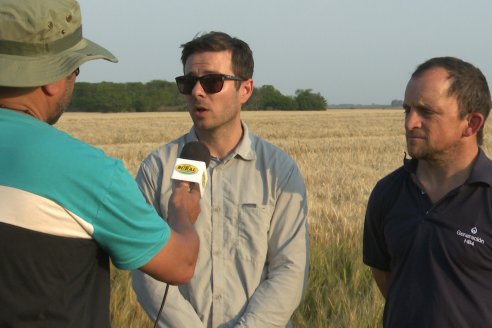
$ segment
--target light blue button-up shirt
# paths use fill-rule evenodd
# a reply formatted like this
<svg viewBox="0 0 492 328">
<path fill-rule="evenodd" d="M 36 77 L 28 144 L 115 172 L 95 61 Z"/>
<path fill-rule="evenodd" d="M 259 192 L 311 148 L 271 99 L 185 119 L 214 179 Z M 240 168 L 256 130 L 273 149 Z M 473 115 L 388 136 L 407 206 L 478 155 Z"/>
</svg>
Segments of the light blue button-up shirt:
<svg viewBox="0 0 492 328">
<path fill-rule="evenodd" d="M 307 281 L 309 241 L 307 223 L 307 197 L 303 179 L 294 161 L 282 150 L 249 132 L 247 126 L 242 122 L 244 133 L 242 139 L 236 148 L 227 158 L 220 160 L 212 158 L 208 171 L 209 178 L 201 203 L 201 212 L 195 224 L 200 240 L 200 249 L 194 276 L 190 283 L 177 287 L 171 285 L 160 321 L 160 326 L 171 327 L 290 327 L 289 319 L 299 304 Z M 189 133 L 157 149 L 144 160 L 137 175 L 137 182 L 146 197 L 163 217 L 167 217 L 168 200 L 172 192 L 170 179 L 175 161 L 184 144 L 198 139 L 193 129 Z M 136 270 L 133 274 L 133 285 L 141 304 L 149 315 L 155 320 L 165 289 L 165 285 Z"/>
</svg>

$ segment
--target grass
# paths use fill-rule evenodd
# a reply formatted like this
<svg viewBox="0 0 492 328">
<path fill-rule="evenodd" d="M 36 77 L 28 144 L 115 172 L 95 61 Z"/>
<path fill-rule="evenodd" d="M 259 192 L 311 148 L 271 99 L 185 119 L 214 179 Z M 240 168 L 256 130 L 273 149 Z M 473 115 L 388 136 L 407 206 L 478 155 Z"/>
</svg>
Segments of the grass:
<svg viewBox="0 0 492 328">
<path fill-rule="evenodd" d="M 365 209 L 369 194 L 377 180 L 401 165 L 405 151 L 402 110 L 330 110 L 325 112 L 243 112 L 243 118 L 251 130 L 285 150 L 296 160 L 305 179 L 308 192 L 311 249 L 309 282 L 303 301 L 293 316 L 294 327 L 380 327 L 383 308 L 383 300 L 372 279 L 370 272 L 361 260 L 362 232 Z M 109 154 L 122 159 L 129 170 L 135 174 L 142 159 L 159 145 L 167 142 L 188 131 L 192 123 L 187 113 L 96 114 L 66 113 L 57 126 L 77 137 L 102 148 Z M 111 318 L 113 327 L 153 327 L 136 302 L 127 272 L 112 269 L 112 279 Z M 492 137 L 485 135 L 485 141 Z"/>
</svg>

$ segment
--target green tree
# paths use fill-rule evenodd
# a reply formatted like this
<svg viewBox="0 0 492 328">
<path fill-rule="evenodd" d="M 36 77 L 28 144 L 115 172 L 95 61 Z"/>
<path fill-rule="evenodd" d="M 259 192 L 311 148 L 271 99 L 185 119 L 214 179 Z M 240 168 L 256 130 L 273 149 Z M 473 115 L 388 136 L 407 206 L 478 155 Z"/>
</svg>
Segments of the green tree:
<svg viewBox="0 0 492 328">
<path fill-rule="evenodd" d="M 97 84 L 95 94 L 94 96 L 98 106 L 97 111 L 104 112 L 127 112 L 134 111 L 132 104 L 132 99 L 131 95 L 127 93 L 127 89 L 125 84 L 120 84 L 109 82 L 103 82 Z"/>
<path fill-rule="evenodd" d="M 299 89 L 294 93 L 296 94 L 295 99 L 296 104 L 297 102 L 297 109 L 302 110 L 326 110 L 327 106 L 327 102 L 325 98 L 319 93 L 313 93 L 311 89 Z"/>
<path fill-rule="evenodd" d="M 246 105 L 244 109 L 265 110 L 296 110 L 296 104 L 292 97 L 285 96 L 271 85 L 266 85 L 255 89 L 251 98 Z"/>
<path fill-rule="evenodd" d="M 83 82 L 77 82 L 76 84 L 68 111 L 77 111 L 94 112 L 98 111 L 97 108 L 98 103 L 94 97 L 96 84 Z"/>
<path fill-rule="evenodd" d="M 95 83 L 77 82 L 74 92 L 69 110 L 74 111 L 101 112 L 137 112 L 160 111 L 170 109 L 174 110 L 183 108 L 185 103 L 174 82 L 154 80 L 145 84 L 140 82 L 120 83 L 113 83 L 107 82 Z"/>
<path fill-rule="evenodd" d="M 75 88 L 69 111 L 102 112 L 130 112 L 177 111 L 185 110 L 185 99 L 179 92 L 174 82 L 159 80 L 154 80 L 147 83 L 136 82 L 122 83 L 101 82 L 95 83 L 77 82 Z M 264 85 L 259 88 L 255 88 L 251 97 L 244 107 L 245 110 L 321 110 L 327 107 L 326 100 L 318 93 L 314 93 L 309 89 L 296 91 L 296 97 L 286 96 L 271 85 Z"/>
<path fill-rule="evenodd" d="M 402 100 L 395 99 L 391 101 L 390 106 L 393 107 L 402 107 L 403 105 L 403 100 Z"/>
</svg>

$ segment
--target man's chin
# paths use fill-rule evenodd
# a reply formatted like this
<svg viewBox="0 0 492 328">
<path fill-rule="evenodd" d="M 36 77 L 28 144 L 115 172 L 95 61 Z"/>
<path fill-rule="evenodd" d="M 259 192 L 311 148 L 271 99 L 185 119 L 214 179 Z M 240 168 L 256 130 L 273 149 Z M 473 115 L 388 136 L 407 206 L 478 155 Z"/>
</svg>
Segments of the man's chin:
<svg viewBox="0 0 492 328">
<path fill-rule="evenodd" d="M 60 113 L 55 116 L 48 118 L 48 120 L 46 122 L 51 125 L 52 125 L 56 124 L 62 115 L 64 113 Z"/>
<path fill-rule="evenodd" d="M 435 155 L 435 154 L 425 151 L 420 150 L 410 149 L 407 148 L 407 152 L 409 156 L 413 159 L 420 160 L 433 160 Z"/>
<path fill-rule="evenodd" d="M 414 159 L 421 159 L 426 156 L 425 155 L 422 151 L 420 151 L 417 149 L 413 147 L 408 147 L 407 145 L 407 152 L 410 157 Z"/>
</svg>

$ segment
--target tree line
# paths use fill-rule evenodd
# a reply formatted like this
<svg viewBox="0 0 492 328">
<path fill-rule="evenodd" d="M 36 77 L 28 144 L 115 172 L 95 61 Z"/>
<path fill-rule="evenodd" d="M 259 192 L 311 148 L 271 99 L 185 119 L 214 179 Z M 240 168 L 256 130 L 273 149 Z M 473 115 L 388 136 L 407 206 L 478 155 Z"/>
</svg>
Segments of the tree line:
<svg viewBox="0 0 492 328">
<path fill-rule="evenodd" d="M 186 111 L 186 105 L 183 97 L 179 92 L 174 82 L 155 80 L 147 83 L 135 82 L 122 83 L 104 82 L 97 83 L 77 82 L 68 111 L 87 112 L 146 112 L 169 111 Z M 327 101 L 320 93 L 316 93 L 309 89 L 298 89 L 293 96 L 284 95 L 271 85 L 265 85 L 254 89 L 253 95 L 243 107 L 244 110 L 325 110 L 328 105 Z"/>
</svg>

